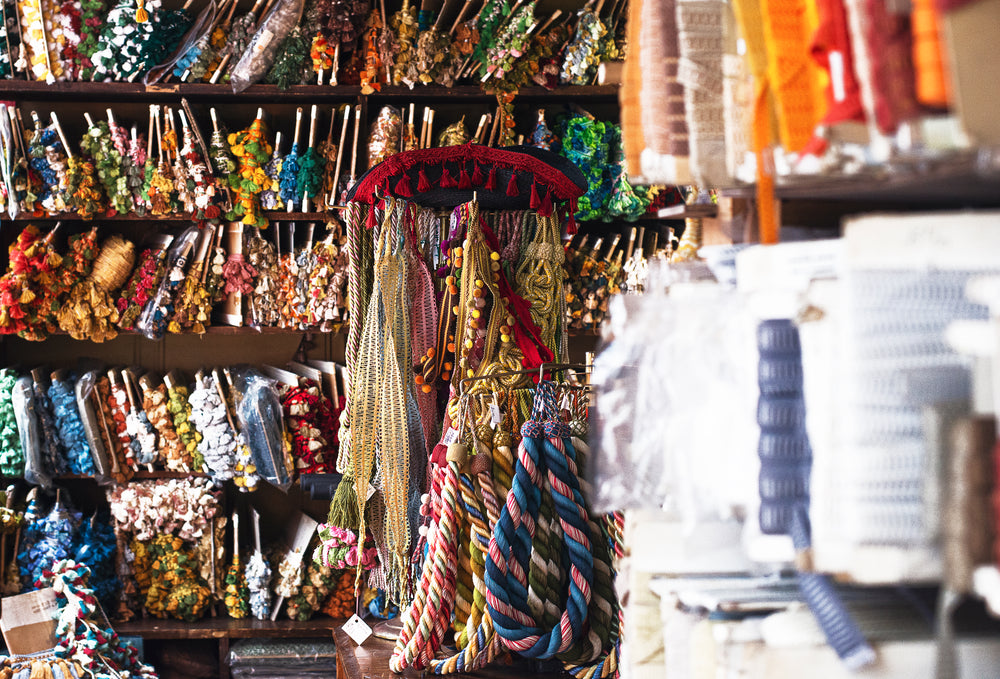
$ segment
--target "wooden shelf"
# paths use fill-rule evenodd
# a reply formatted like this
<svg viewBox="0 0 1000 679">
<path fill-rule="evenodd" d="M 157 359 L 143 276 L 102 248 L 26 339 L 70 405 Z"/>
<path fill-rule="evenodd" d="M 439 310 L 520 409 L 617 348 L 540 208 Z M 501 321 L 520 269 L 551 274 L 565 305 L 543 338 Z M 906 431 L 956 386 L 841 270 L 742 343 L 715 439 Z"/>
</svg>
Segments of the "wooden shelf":
<svg viewBox="0 0 1000 679">
<path fill-rule="evenodd" d="M 385 86 L 380 91 L 366 96 L 374 102 L 384 100 L 390 101 L 439 99 L 467 101 L 496 101 L 495 95 L 484 91 L 476 85 L 460 85 L 449 88 L 441 86 L 418 86 L 412 89 L 404 86 Z M 516 100 L 605 100 L 617 102 L 618 92 L 618 85 L 600 85 L 598 86 L 570 86 L 549 90 L 539 86 L 523 87 L 519 90 Z"/>
<path fill-rule="evenodd" d="M 638 221 L 651 220 L 651 219 L 662 220 L 680 220 L 690 218 L 715 218 L 718 213 L 718 206 L 713 203 L 688 205 L 682 204 L 659 209 L 654 217 L 640 217 Z"/>
<path fill-rule="evenodd" d="M 69 98 L 79 101 L 97 102 L 112 101 L 148 102 L 175 101 L 183 96 L 193 102 L 292 103 L 307 101 L 311 103 L 334 103 L 353 102 L 364 96 L 376 100 L 420 100 L 436 98 L 447 99 L 494 101 L 495 95 L 484 92 L 478 85 L 438 86 L 418 86 L 412 89 L 405 86 L 388 86 L 370 95 L 362 95 L 360 86 L 333 86 L 301 85 L 282 90 L 275 85 L 257 84 L 236 95 L 229 84 L 185 83 L 170 83 L 147 86 L 140 83 L 116 82 L 56 82 L 50 85 L 44 82 L 5 79 L 0 81 L 0 98 L 6 98 L 45 101 L 54 100 L 65 101 Z M 528 100 L 561 99 L 617 100 L 618 85 L 560 87 L 552 91 L 539 86 L 522 87 L 517 99 Z"/>
<path fill-rule="evenodd" d="M 180 472 L 160 470 L 156 471 L 139 470 L 135 472 L 131 480 L 175 479 L 182 478 L 208 478 L 209 474 L 193 472 Z M 95 480 L 95 477 L 89 475 L 71 474 L 66 474 L 55 477 L 56 481 L 89 480 Z"/>
<path fill-rule="evenodd" d="M 300 621 L 281 619 L 276 621 L 251 619 L 238 620 L 224 617 L 202 619 L 196 622 L 188 622 L 176 620 L 146 619 L 111 625 L 120 636 L 139 636 L 145 639 L 230 639 L 253 638 L 332 638 L 335 630 L 344 624 L 345 620 L 322 617 L 307 621 Z"/>
<path fill-rule="evenodd" d="M 1000 173 L 979 173 L 969 158 L 957 158 L 952 160 L 922 167 L 913 167 L 908 170 L 886 169 L 849 176 L 790 177 L 779 179 L 775 189 L 776 199 L 795 200 L 879 203 L 892 206 L 933 208 L 937 207 L 962 208 L 1000 207 Z M 737 198 L 753 198 L 755 189 L 753 185 L 720 189 L 720 195 Z"/>
<path fill-rule="evenodd" d="M 259 84 L 251 86 L 243 92 L 234 95 L 230 84 L 187 83 L 170 83 L 146 86 L 141 83 L 117 82 L 56 82 L 51 85 L 43 82 L 10 79 L 0 80 L 0 97 L 44 101 L 54 100 L 63 101 L 71 100 L 93 102 L 117 101 L 148 102 L 177 101 L 182 96 L 194 102 L 208 101 L 224 103 L 228 101 L 235 103 L 282 103 L 306 100 L 313 102 L 354 102 L 361 93 L 360 86 L 322 86 L 310 85 L 294 86 L 282 91 L 274 85 Z"/>
<path fill-rule="evenodd" d="M 65 213 L 60 215 L 33 217 L 35 216 L 20 216 L 16 219 L 10 221 L 17 223 L 71 221 L 104 222 L 110 221 L 123 222 L 150 222 L 173 223 L 198 221 L 189 215 L 175 215 L 157 216 L 151 215 L 141 216 L 136 214 L 96 215 L 90 219 L 86 219 L 75 213 Z M 326 221 L 334 211 L 328 212 L 292 212 L 264 211 L 265 216 L 272 222 L 299 221 Z"/>
<path fill-rule="evenodd" d="M 409 679 L 416 679 L 426 676 L 424 672 L 408 669 L 399 674 L 393 673 L 389 668 L 389 663 L 395 643 L 372 635 L 359 647 L 338 625 L 333 633 L 337 649 L 337 679 L 398 679 L 402 677 Z M 536 679 L 568 679 L 571 675 L 563 671 L 557 662 L 541 662 L 519 659 L 512 662 L 502 654 L 494 663 L 472 673 L 457 673 L 448 675 L 455 678 L 470 677 L 478 677 L 482 679 L 519 679 L 525 677 Z"/>
</svg>

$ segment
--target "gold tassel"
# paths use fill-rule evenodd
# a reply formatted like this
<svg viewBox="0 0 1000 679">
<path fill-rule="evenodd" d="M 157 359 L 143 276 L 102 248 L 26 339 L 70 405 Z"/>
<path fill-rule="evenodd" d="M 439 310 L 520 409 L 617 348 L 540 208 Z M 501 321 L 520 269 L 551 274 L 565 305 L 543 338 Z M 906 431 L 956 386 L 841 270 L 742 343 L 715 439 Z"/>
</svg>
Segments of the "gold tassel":
<svg viewBox="0 0 1000 679">
<path fill-rule="evenodd" d="M 360 523 L 357 510 L 358 504 L 354 484 L 354 477 L 348 473 L 343 476 L 331 502 L 328 517 L 328 523 L 354 531 L 358 531 Z M 363 539 L 359 537 L 359 544 L 363 543 Z"/>
<path fill-rule="evenodd" d="M 137 23 L 144 23 L 148 21 L 149 17 L 144 5 L 144 0 L 139 0 L 137 4 L 137 10 L 135 15 L 135 19 Z"/>
</svg>

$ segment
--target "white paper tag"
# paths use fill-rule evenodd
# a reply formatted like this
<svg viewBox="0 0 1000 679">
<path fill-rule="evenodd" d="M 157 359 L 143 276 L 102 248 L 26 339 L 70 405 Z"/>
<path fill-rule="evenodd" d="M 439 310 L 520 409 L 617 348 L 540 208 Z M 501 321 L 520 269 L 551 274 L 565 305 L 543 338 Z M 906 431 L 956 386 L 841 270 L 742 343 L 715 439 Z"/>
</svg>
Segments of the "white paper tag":
<svg viewBox="0 0 1000 679">
<path fill-rule="evenodd" d="M 371 499 L 371 497 L 376 493 L 377 489 L 374 485 L 370 483 L 367 490 L 366 495 L 366 502 Z"/>
<path fill-rule="evenodd" d="M 830 77 L 833 97 L 836 102 L 841 102 L 845 100 L 846 94 L 844 60 L 843 55 L 838 51 L 831 51 L 828 56 L 828 60 L 830 71 Z"/>
<path fill-rule="evenodd" d="M 266 29 L 262 29 L 260 32 L 260 38 L 254 48 L 255 51 L 259 53 L 265 50 L 274 38 L 274 34 L 270 31 Z"/>
<path fill-rule="evenodd" d="M 450 428 L 445 434 L 442 439 L 442 443 L 445 445 L 449 445 L 456 442 L 458 439 L 458 430 L 454 428 Z"/>
<path fill-rule="evenodd" d="M 497 403 L 493 402 L 489 404 L 489 408 L 491 420 L 491 427 L 495 427 L 499 425 L 502 421 L 502 415 L 499 407 Z"/>
<path fill-rule="evenodd" d="M 372 635 L 372 630 L 356 613 L 342 626 L 342 630 L 355 641 L 356 644 L 360 646 Z"/>
</svg>

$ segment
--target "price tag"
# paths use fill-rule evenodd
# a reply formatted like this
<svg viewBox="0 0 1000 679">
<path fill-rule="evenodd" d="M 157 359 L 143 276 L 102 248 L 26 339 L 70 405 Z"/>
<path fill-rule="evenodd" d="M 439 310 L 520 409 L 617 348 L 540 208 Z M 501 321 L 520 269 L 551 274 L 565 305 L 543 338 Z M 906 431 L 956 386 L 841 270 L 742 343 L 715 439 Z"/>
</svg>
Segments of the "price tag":
<svg viewBox="0 0 1000 679">
<path fill-rule="evenodd" d="M 372 635 L 372 630 L 356 613 L 342 626 L 342 630 L 359 646 Z"/>
<path fill-rule="evenodd" d="M 373 484 L 369 483 L 368 488 L 366 494 L 366 502 L 371 499 L 371 497 L 376 493 L 377 489 Z"/>
<path fill-rule="evenodd" d="M 491 402 L 489 405 L 490 416 L 491 418 L 491 427 L 495 427 L 499 425 L 502 421 L 502 415 L 499 407 L 496 402 Z"/>
<path fill-rule="evenodd" d="M 457 442 L 458 438 L 458 430 L 454 428 L 450 428 L 445 434 L 442 439 L 442 444 L 447 445 Z"/>
</svg>

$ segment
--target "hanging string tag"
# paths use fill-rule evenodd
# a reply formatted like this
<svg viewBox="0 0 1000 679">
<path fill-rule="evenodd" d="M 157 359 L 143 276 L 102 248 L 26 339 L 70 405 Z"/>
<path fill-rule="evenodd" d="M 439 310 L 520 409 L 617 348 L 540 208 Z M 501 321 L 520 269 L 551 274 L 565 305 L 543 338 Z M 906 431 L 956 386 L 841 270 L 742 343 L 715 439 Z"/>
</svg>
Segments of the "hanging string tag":
<svg viewBox="0 0 1000 679">
<path fill-rule="evenodd" d="M 342 626 L 342 630 L 359 646 L 363 644 L 372 634 L 372 629 L 356 613 Z"/>
<path fill-rule="evenodd" d="M 491 420 L 491 427 L 496 428 L 502 421 L 502 416 L 495 392 L 493 394 L 491 403 L 489 404 L 489 408 Z"/>
<path fill-rule="evenodd" d="M 371 497 L 376 493 L 377 489 L 373 484 L 369 483 L 368 488 L 366 492 L 366 502 L 371 499 Z"/>
</svg>

